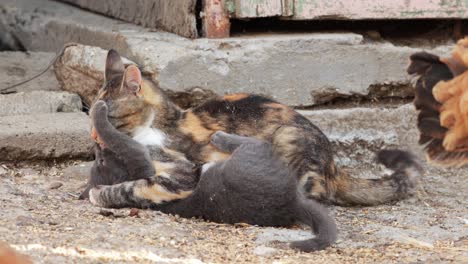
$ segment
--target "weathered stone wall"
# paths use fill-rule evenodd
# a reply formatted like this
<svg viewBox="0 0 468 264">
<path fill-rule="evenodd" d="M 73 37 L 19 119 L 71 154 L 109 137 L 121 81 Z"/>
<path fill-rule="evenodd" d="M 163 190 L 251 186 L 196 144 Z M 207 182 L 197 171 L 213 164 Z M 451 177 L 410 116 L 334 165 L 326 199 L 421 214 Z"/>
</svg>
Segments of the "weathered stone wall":
<svg viewBox="0 0 468 264">
<path fill-rule="evenodd" d="M 190 38 L 195 38 L 198 36 L 196 24 L 195 9 L 196 0 L 134 0 L 132 1 L 124 0 L 61 0 L 60 1 L 69 3 L 96 12 L 126 21 L 154 29 L 160 29 Z"/>
<path fill-rule="evenodd" d="M 0 94 L 0 161 L 8 160 L 12 161 L 46 159 L 88 158 L 92 153 L 92 142 L 89 136 L 90 121 L 86 114 L 82 112 L 83 108 L 82 101 L 78 94 L 62 91 L 52 68 L 42 76 L 30 82 L 7 91 L 16 91 L 16 93 L 6 94 Z M 27 54 L 22 52 L 0 52 L 0 89 L 22 81 L 44 70 L 55 56 L 53 53 L 31 52 Z"/>
</svg>

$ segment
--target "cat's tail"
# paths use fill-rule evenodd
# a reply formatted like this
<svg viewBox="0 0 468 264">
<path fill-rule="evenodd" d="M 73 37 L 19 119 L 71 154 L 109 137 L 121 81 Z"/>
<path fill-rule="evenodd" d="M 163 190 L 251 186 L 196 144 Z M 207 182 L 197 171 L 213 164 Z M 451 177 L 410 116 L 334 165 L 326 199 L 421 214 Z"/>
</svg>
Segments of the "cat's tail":
<svg viewBox="0 0 468 264">
<path fill-rule="evenodd" d="M 311 199 L 307 199 L 300 197 L 297 202 L 295 215 L 297 216 L 299 221 L 310 226 L 315 234 L 315 238 L 301 241 L 296 241 L 291 243 L 291 247 L 303 251 L 308 252 L 322 250 L 334 243 L 337 238 L 337 229 L 335 221 L 329 214 L 327 209 L 317 202 Z"/>
<path fill-rule="evenodd" d="M 376 179 L 362 179 L 353 177 L 343 170 L 337 170 L 337 175 L 331 182 L 331 187 L 335 189 L 334 196 L 330 200 L 339 205 L 375 205 L 406 198 L 414 194 L 417 186 L 423 174 L 423 168 L 417 160 L 415 156 L 408 152 L 400 150 L 381 150 L 377 155 L 377 161 L 393 171 L 391 175 L 386 176 Z"/>
</svg>

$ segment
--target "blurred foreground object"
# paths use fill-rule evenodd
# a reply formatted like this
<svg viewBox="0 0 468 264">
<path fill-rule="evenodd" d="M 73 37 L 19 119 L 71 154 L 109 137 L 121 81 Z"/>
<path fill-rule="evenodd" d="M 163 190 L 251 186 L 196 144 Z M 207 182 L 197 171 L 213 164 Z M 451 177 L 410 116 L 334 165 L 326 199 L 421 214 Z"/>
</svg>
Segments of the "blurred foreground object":
<svg viewBox="0 0 468 264">
<path fill-rule="evenodd" d="M 0 242 L 0 264 L 32 264 L 33 262 L 27 257 L 17 252 L 8 245 L 8 244 Z"/>
<path fill-rule="evenodd" d="M 417 80 L 415 86 L 415 93 L 414 105 L 419 112 L 417 124 L 420 135 L 419 144 L 425 145 L 428 160 L 440 165 L 459 167 L 468 163 L 468 45 L 468 37 L 459 40 L 450 57 L 444 58 L 425 52 L 418 52 L 410 56 L 411 62 L 406 72 L 417 75 Z"/>
</svg>

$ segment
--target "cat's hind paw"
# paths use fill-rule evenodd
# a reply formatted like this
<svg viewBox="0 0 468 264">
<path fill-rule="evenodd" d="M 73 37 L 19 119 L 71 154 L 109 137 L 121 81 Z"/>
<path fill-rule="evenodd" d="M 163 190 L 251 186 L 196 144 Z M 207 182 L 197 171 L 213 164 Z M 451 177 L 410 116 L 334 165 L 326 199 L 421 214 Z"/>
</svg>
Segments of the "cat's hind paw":
<svg viewBox="0 0 468 264">
<path fill-rule="evenodd" d="M 96 206 L 103 207 L 103 206 L 100 202 L 100 196 L 102 188 L 99 186 L 95 187 L 94 187 L 89 190 L 89 200 L 91 203 L 92 204 Z"/>
</svg>

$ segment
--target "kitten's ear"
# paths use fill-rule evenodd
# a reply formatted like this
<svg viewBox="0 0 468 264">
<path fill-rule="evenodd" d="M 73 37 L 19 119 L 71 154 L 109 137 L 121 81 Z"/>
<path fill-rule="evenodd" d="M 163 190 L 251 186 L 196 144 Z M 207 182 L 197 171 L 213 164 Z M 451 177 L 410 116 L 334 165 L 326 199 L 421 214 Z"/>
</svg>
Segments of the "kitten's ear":
<svg viewBox="0 0 468 264">
<path fill-rule="evenodd" d="M 128 66 L 125 72 L 124 82 L 125 84 L 125 88 L 129 90 L 129 91 L 133 93 L 137 93 L 139 90 L 141 86 L 142 80 L 141 72 L 140 71 L 136 65 L 132 65 Z"/>
<path fill-rule="evenodd" d="M 120 75 L 124 72 L 125 68 L 120 55 L 119 55 L 117 51 L 110 49 L 107 55 L 105 70 L 105 78 L 107 81 L 111 80 L 114 76 L 119 75 Z"/>
</svg>

